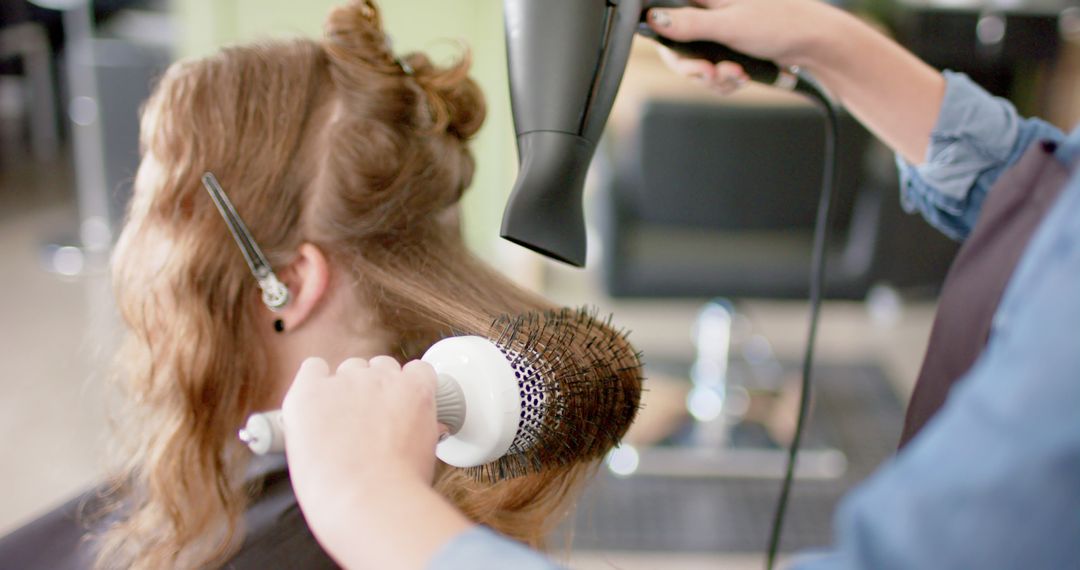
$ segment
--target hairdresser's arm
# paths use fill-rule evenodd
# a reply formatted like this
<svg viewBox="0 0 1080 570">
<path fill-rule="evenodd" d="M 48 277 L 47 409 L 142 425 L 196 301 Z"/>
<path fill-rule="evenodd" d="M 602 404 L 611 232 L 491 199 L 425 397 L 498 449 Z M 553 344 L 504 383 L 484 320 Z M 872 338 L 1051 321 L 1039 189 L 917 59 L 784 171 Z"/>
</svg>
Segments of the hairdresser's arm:
<svg viewBox="0 0 1080 570">
<path fill-rule="evenodd" d="M 318 541 L 345 568 L 459 569 L 516 568 L 523 570 L 548 570 L 555 567 L 542 556 L 470 522 L 431 488 L 435 460 L 434 451 L 438 434 L 434 404 L 435 374 L 425 362 L 408 363 L 403 369 L 390 357 L 375 357 L 369 362 L 350 358 L 333 375 L 322 359 L 308 359 L 301 367 L 283 403 L 284 420 L 288 430 L 287 449 L 292 484 L 306 520 Z"/>
</svg>

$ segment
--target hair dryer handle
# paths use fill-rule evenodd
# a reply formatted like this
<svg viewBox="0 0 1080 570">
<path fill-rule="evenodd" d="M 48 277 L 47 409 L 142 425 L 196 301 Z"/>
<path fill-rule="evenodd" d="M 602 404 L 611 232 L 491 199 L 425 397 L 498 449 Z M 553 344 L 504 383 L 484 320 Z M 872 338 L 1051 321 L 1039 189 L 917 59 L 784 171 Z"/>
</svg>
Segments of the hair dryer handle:
<svg viewBox="0 0 1080 570">
<path fill-rule="evenodd" d="M 701 59 L 716 63 L 723 61 L 729 61 L 740 65 L 752 81 L 775 86 L 781 77 L 781 68 L 774 62 L 753 57 L 734 50 L 722 44 L 706 41 L 678 42 L 659 35 L 650 28 L 644 25 L 644 30 L 639 33 L 653 39 L 681 55 L 695 59 Z"/>
<path fill-rule="evenodd" d="M 698 5 L 690 0 L 645 0 L 642 7 L 642 20 L 639 24 L 637 32 L 641 35 L 648 37 L 684 56 L 696 59 L 703 59 L 714 63 L 729 61 L 739 64 L 753 81 L 790 89 L 794 87 L 794 75 L 787 70 L 783 70 L 774 62 L 750 56 L 732 49 L 722 44 L 706 41 L 678 42 L 659 35 L 644 21 L 650 9 L 657 8 L 674 8 L 693 7 Z"/>
<path fill-rule="evenodd" d="M 435 398 L 437 413 L 437 422 L 447 427 L 449 435 L 456 434 L 464 424 L 466 416 L 466 399 L 459 383 L 453 377 L 439 372 Z"/>
<path fill-rule="evenodd" d="M 238 437 L 256 455 L 285 452 L 286 432 L 281 409 L 252 414 L 249 418 L 244 428 L 239 431 Z M 460 430 L 464 422 L 466 413 L 466 399 L 458 382 L 453 378 L 445 374 L 439 374 L 435 397 L 437 416 L 437 422 L 446 426 L 452 435 Z"/>
</svg>

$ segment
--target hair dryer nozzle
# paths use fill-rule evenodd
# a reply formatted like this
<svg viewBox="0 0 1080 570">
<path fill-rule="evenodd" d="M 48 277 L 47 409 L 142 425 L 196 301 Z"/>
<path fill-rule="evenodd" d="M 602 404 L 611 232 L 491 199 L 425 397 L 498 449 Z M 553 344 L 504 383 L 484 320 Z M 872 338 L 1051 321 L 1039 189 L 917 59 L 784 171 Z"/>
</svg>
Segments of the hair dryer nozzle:
<svg viewBox="0 0 1080 570">
<path fill-rule="evenodd" d="M 579 267 L 584 266 L 586 250 L 582 197 L 586 172 L 610 111 L 628 59 L 632 37 L 640 19 L 640 0 L 504 0 L 511 100 L 519 154 L 519 174 L 504 214 L 501 236 L 544 255 Z"/>
<path fill-rule="evenodd" d="M 538 131 L 522 134 L 518 140 L 521 167 L 513 190 L 505 208 L 500 236 L 542 254 L 578 267 L 584 267 L 586 256 L 586 237 L 582 201 L 584 182 L 595 147 L 588 140 L 572 134 L 552 131 Z"/>
</svg>

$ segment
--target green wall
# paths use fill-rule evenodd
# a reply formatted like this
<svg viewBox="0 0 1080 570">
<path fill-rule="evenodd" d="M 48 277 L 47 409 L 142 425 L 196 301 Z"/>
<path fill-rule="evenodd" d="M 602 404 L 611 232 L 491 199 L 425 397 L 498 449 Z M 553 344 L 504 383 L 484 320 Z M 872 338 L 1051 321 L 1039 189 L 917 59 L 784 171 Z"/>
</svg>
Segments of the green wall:
<svg viewBox="0 0 1080 570">
<path fill-rule="evenodd" d="M 455 40 L 463 40 L 473 49 L 473 75 L 486 93 L 489 108 L 487 122 L 472 145 L 479 166 L 474 182 L 464 201 L 464 216 L 469 244 L 482 254 L 490 254 L 497 239 L 502 207 L 509 192 L 516 167 L 516 155 L 508 94 L 501 0 L 382 0 L 379 4 L 383 13 L 385 26 L 398 52 L 424 50 L 443 62 L 460 52 Z M 331 0 L 172 0 L 178 20 L 180 56 L 204 55 L 225 44 L 274 37 L 321 34 L 322 23 L 330 8 L 342 2 Z"/>
</svg>

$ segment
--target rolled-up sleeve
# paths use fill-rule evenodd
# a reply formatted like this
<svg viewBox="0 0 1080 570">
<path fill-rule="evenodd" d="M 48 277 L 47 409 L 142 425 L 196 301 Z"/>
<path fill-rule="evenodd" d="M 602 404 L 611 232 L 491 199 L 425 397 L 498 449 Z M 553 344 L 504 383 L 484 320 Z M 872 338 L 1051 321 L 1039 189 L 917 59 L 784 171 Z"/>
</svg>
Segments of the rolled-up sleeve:
<svg viewBox="0 0 1080 570">
<path fill-rule="evenodd" d="M 503 570 L 509 568 L 517 570 L 558 570 L 558 566 L 541 554 L 513 541 L 499 535 L 486 527 L 475 527 L 458 535 L 438 551 L 429 566 L 429 570 Z"/>
<path fill-rule="evenodd" d="M 1064 137 L 1060 130 L 1039 119 L 1026 119 L 1019 116 L 1014 106 L 1005 99 L 992 96 L 963 74 L 945 71 L 946 92 L 923 164 L 915 166 L 898 156 L 902 204 L 908 212 L 920 212 L 929 223 L 954 239 L 964 240 L 975 224 L 987 194 L 998 177 L 1015 162 L 1034 141 L 1046 139 L 1061 141 Z"/>
</svg>

